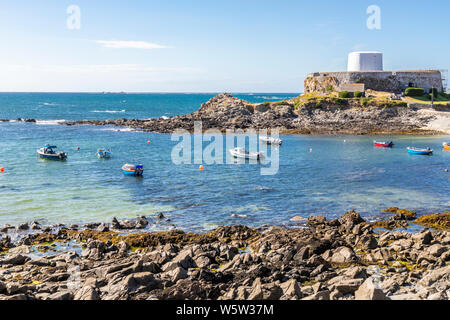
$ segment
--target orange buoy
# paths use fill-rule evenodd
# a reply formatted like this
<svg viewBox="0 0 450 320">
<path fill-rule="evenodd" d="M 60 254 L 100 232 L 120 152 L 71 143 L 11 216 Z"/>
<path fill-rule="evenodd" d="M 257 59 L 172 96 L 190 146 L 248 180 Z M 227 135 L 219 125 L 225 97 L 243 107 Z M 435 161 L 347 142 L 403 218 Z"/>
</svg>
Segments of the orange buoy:
<svg viewBox="0 0 450 320">
<path fill-rule="evenodd" d="M 310 152 L 312 152 L 312 148 L 310 148 Z"/>
<path fill-rule="evenodd" d="M 148 139 L 147 144 L 150 144 L 152 142 L 149 140 Z"/>
<path fill-rule="evenodd" d="M 1 171 L 3 173 L 5 170 L 2 166 L 0 169 L 0 173 Z"/>
<path fill-rule="evenodd" d="M 203 171 L 204 170 L 204 166 L 202 165 L 199 166 L 200 171 Z"/>
</svg>

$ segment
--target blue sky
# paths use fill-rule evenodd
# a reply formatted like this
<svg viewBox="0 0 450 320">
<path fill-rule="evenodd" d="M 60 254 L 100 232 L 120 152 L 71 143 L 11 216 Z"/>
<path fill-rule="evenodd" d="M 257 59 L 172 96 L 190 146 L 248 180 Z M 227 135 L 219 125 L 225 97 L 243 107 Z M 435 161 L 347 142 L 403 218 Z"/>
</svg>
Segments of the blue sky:
<svg viewBox="0 0 450 320">
<path fill-rule="evenodd" d="M 375 50 L 383 52 L 385 70 L 410 69 L 449 69 L 450 43 L 447 39 L 450 28 L 450 2 L 446 0 L 417 1 L 387 0 L 304 1 L 300 0 L 257 1 L 253 0 L 234 1 L 174 0 L 155 1 L 73 0 L 12 1 L 0 0 L 0 36 L 1 40 L 0 61 L 0 91 L 88 91 L 169 92 L 302 92 L 304 75 L 309 72 L 346 70 L 348 52 L 363 50 Z M 369 30 L 365 24 L 369 16 L 366 11 L 370 5 L 377 5 L 381 10 L 381 30 Z M 80 7 L 81 29 L 68 29 L 67 24 L 67 9 L 71 4 Z"/>
</svg>

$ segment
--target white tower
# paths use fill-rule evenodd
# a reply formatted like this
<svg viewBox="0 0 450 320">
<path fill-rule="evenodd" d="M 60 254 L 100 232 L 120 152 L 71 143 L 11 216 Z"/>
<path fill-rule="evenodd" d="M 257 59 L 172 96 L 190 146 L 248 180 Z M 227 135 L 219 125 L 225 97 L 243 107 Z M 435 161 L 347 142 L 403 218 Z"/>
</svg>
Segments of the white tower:
<svg viewBox="0 0 450 320">
<path fill-rule="evenodd" d="M 383 57 L 382 53 L 378 52 L 351 52 L 348 57 L 348 71 L 383 71 Z"/>
</svg>

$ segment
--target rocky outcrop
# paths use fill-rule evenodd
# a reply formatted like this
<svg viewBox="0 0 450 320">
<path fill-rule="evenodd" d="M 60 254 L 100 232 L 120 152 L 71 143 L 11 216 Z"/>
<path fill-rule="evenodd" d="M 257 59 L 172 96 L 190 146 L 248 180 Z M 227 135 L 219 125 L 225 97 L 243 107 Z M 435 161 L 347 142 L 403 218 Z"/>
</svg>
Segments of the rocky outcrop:
<svg viewBox="0 0 450 320">
<path fill-rule="evenodd" d="M 295 98 L 289 101 L 258 103 L 250 103 L 225 92 L 214 97 L 202 105 L 199 110 L 191 114 L 175 116 L 170 118 L 141 120 L 133 119 L 68 121 L 60 124 L 65 125 L 109 125 L 133 128 L 137 130 L 165 133 L 172 133 L 177 129 L 184 129 L 193 133 L 195 122 L 202 121 L 202 130 L 217 129 L 223 131 L 241 129 L 280 129 L 282 133 L 323 134 L 432 134 L 436 132 L 424 128 L 436 118 L 431 114 L 419 113 L 413 109 L 406 107 L 406 103 L 381 102 L 364 105 L 357 101 L 334 98 L 312 99 L 299 102 L 303 97 Z"/>
</svg>

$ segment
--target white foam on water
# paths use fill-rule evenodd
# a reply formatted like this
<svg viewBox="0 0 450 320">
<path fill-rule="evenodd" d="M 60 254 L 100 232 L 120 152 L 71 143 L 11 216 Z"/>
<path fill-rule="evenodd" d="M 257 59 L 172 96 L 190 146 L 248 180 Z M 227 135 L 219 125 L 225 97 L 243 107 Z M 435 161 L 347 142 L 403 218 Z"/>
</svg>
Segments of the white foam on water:
<svg viewBox="0 0 450 320">
<path fill-rule="evenodd" d="M 36 124 L 39 125 L 58 125 L 58 124 L 66 122 L 66 120 L 62 119 L 58 120 L 36 120 Z"/>
<path fill-rule="evenodd" d="M 49 106 L 55 106 L 59 104 L 56 103 L 42 102 L 37 103 L 40 105 Z"/>
<path fill-rule="evenodd" d="M 89 112 L 98 113 L 124 113 L 127 111 L 124 109 L 122 110 L 93 110 Z"/>
</svg>

